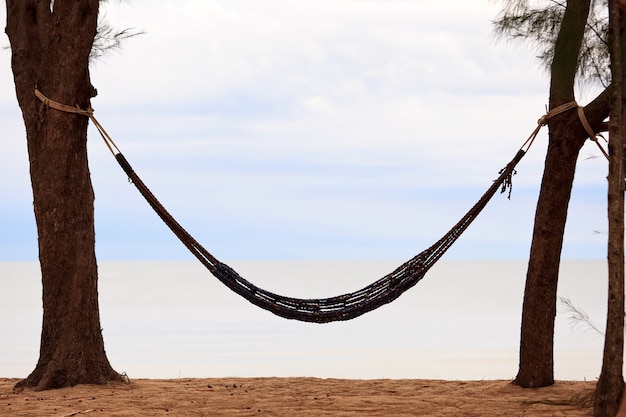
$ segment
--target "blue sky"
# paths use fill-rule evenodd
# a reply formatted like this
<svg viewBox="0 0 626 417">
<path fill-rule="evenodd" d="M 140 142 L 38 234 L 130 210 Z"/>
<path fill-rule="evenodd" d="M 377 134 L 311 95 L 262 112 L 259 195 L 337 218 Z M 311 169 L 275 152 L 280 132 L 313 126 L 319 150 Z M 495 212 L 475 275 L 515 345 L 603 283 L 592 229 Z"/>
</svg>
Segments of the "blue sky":
<svg viewBox="0 0 626 417">
<path fill-rule="evenodd" d="M 141 29 L 145 34 L 128 41 L 121 50 L 92 64 L 92 82 L 100 93 L 92 102 L 97 116 L 142 178 L 178 220 L 219 259 L 406 259 L 433 243 L 471 207 L 531 133 L 547 102 L 547 74 L 540 68 L 530 48 L 493 39 L 490 20 L 496 17 L 499 5 L 489 1 L 391 0 L 176 0 L 139 0 L 127 3 L 105 2 L 106 16 L 116 27 Z M 94 129 L 89 137 L 90 163 L 96 196 L 97 252 L 99 259 L 192 259 L 127 181 Z M 0 50 L 0 121 L 3 132 L 0 173 L 0 260 L 36 260 L 37 250 L 24 131 L 12 83 L 9 50 Z M 458 259 L 526 259 L 547 138 L 545 129 L 518 168 L 511 200 L 498 196 L 446 256 Z M 605 258 L 606 234 L 606 163 L 591 144 L 583 149 L 572 200 L 563 256 L 567 258 Z M 592 86 L 577 97 L 582 105 L 593 95 Z M 2 34 L 0 45 L 8 46 L 8 39 Z"/>
</svg>

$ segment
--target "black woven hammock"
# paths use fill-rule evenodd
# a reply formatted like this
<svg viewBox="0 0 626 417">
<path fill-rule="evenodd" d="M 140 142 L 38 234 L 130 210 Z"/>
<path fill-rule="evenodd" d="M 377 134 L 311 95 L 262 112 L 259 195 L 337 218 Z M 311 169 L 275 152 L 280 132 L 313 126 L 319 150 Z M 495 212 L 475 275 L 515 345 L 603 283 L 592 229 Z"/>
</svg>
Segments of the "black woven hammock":
<svg viewBox="0 0 626 417">
<path fill-rule="evenodd" d="M 230 267 L 215 258 L 182 227 L 162 205 L 134 171 L 122 153 L 115 153 L 115 157 L 132 182 L 162 220 L 191 252 L 215 277 L 232 290 L 254 304 L 284 318 L 310 322 L 323 323 L 353 319 L 394 300 L 421 280 L 428 270 L 434 265 L 469 226 L 500 188 L 503 193 L 511 183 L 511 178 L 514 173 L 514 168 L 526 153 L 521 149 L 510 163 L 501 171 L 499 176 L 478 201 L 442 238 L 430 247 L 406 262 L 392 272 L 358 291 L 328 298 L 304 299 L 282 296 L 260 288 L 245 279 Z"/>
<path fill-rule="evenodd" d="M 473 207 L 437 242 L 400 266 L 392 272 L 358 291 L 328 298 L 304 299 L 282 296 L 260 288 L 249 282 L 227 265 L 219 261 L 203 247 L 180 225 L 162 205 L 134 171 L 106 131 L 93 115 L 93 109 L 83 109 L 66 105 L 48 98 L 35 88 L 35 96 L 46 105 L 60 111 L 87 116 L 93 122 L 110 150 L 131 181 L 163 221 L 200 262 L 217 278 L 229 288 L 252 303 L 281 317 L 309 322 L 325 323 L 352 319 L 375 309 L 394 300 L 422 279 L 426 273 L 445 253 L 480 213 L 499 189 L 504 192 L 511 187 L 511 182 L 515 167 L 527 152 L 523 148 L 529 149 L 541 128 L 553 117 L 576 107 L 582 123 L 585 114 L 575 101 L 565 103 L 552 109 L 538 120 L 538 125 L 511 161 L 500 172 L 498 177 Z"/>
</svg>

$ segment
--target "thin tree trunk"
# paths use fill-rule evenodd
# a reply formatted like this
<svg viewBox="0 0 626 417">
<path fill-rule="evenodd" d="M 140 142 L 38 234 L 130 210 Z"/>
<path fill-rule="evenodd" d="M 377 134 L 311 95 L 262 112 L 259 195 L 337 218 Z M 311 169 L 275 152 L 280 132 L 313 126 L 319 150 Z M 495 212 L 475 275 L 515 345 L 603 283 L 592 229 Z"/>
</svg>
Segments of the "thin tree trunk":
<svg viewBox="0 0 626 417">
<path fill-rule="evenodd" d="M 96 92 L 90 82 L 88 67 L 90 50 L 96 31 L 99 0 L 55 0 L 52 6 L 50 1 L 32 0 L 7 0 L 7 34 L 11 43 L 13 72 L 17 96 L 26 128 L 35 217 L 38 230 L 39 258 L 41 267 L 43 291 L 43 318 L 39 360 L 33 372 L 17 386 L 47 389 L 85 383 L 101 383 L 121 378 L 111 367 L 105 353 L 99 317 L 95 247 L 93 192 L 87 160 L 86 140 L 88 119 L 83 116 L 64 113 L 48 108 L 36 99 L 34 92 L 35 86 L 54 100 L 86 108 Z"/>
<path fill-rule="evenodd" d="M 520 361 L 518 374 L 514 382 L 523 387 L 539 387 L 552 385 L 554 381 L 553 346 L 554 324 L 556 312 L 558 274 L 567 214 L 578 154 L 587 136 L 573 111 L 556 117 L 549 122 L 550 136 L 543 177 L 536 212 L 523 305 L 520 345 Z M 589 11 L 590 0 L 568 0 L 555 47 L 555 53 L 551 68 L 550 109 L 574 100 L 574 85 L 578 56 Z"/>
<path fill-rule="evenodd" d="M 624 201 L 623 136 L 625 131 L 624 98 L 624 43 L 622 39 L 624 20 L 614 1 L 609 1 L 609 13 L 612 83 L 613 85 L 609 125 L 609 152 L 610 156 L 608 182 L 608 269 L 609 279 L 607 318 L 602 368 L 594 399 L 594 417 L 614 417 L 617 413 L 624 390 L 623 367 L 624 341 L 624 230 Z"/>
</svg>

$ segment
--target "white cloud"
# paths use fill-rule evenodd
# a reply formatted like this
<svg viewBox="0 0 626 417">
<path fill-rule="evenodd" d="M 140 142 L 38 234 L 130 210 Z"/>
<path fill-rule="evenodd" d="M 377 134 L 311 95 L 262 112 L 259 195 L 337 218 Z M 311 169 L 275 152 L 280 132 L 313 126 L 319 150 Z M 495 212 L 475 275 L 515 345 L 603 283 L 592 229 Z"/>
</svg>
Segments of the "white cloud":
<svg viewBox="0 0 626 417">
<path fill-rule="evenodd" d="M 426 221 L 435 231 L 449 227 L 449 208 L 469 207 L 533 130 L 547 100 L 546 76 L 537 67 L 532 52 L 492 40 L 490 21 L 498 9 L 488 1 L 390 0 L 157 0 L 103 3 L 108 18 L 116 27 L 143 30 L 145 34 L 128 40 L 121 51 L 92 65 L 92 80 L 100 93 L 93 101 L 97 116 L 133 164 L 159 194 L 185 208 L 190 218 L 224 216 L 224 224 L 263 228 L 273 226 L 275 235 L 291 236 L 297 226 L 302 253 L 328 253 L 312 238 L 327 224 L 347 237 L 337 245 L 359 245 L 359 223 L 378 212 L 395 213 L 371 226 L 370 246 L 380 236 L 380 246 L 388 245 L 394 234 L 404 242 L 408 234 L 405 223 Z M 120 190 L 120 173 L 92 131 L 90 152 L 102 230 L 112 223 L 111 213 L 131 197 Z M 19 112 L 6 110 L 15 106 L 8 52 L 0 52 L 0 120 L 11 120 L 10 132 L 19 133 Z M 544 132 L 519 168 L 516 185 L 533 191 L 540 180 L 546 137 Z M 589 187 L 604 183 L 596 165 L 588 163 L 579 181 Z M 15 189 L 6 180 L 17 167 L 9 162 L 1 168 L 0 190 Z M 25 155 L 13 141 L 1 157 L 8 162 Z M 433 216 L 407 219 L 418 207 L 428 207 Z M 530 217 L 527 201 L 515 209 Z M 442 197 L 442 193 L 460 196 L 454 202 Z M 391 201 L 383 190 L 395 190 Z M 260 237 L 246 235 L 251 245 Z M 501 256 L 526 256 L 525 252 Z M 230 232 L 247 234 L 245 229 Z"/>
</svg>

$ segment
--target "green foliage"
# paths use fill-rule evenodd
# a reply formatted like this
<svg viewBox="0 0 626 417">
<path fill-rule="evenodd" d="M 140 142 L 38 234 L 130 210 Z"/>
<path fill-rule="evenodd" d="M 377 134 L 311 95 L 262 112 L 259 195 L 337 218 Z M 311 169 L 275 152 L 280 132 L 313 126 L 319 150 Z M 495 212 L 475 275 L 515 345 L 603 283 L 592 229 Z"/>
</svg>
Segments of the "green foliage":
<svg viewBox="0 0 626 417">
<path fill-rule="evenodd" d="M 494 22 L 494 32 L 497 37 L 509 39 L 521 42 L 530 42 L 538 51 L 537 57 L 543 66 L 549 70 L 554 53 L 554 47 L 565 9 L 567 0 L 499 0 L 504 6 Z M 609 84 L 611 78 L 609 65 L 608 32 L 608 0 L 591 0 L 591 6 L 583 41 L 581 52 L 579 56 L 577 76 L 579 81 L 583 83 L 599 83 L 606 88 Z"/>
</svg>

